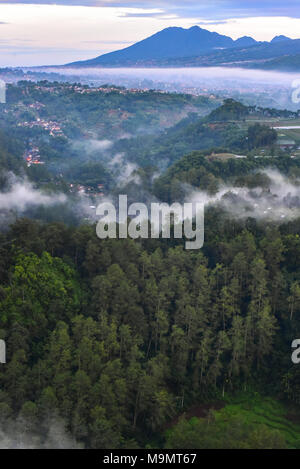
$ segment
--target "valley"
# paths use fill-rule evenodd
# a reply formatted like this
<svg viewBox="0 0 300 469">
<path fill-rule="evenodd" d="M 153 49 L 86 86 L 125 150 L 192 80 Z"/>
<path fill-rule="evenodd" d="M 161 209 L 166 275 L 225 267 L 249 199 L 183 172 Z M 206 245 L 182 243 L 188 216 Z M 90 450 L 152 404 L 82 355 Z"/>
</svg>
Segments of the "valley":
<svg viewBox="0 0 300 469">
<path fill-rule="evenodd" d="M 77 57 L 90 46 L 90 58 L 100 44 L 80 37 L 81 16 L 76 18 L 79 40 L 75 40 L 71 27 L 65 49 L 55 56 L 58 45 L 49 48 L 38 65 L 1 67 L 0 79 L 6 82 L 6 102 L 0 104 L 0 343 L 5 345 L 6 359 L 0 362 L 0 448 L 82 448 L 108 451 L 141 450 L 157 450 L 246 449 L 300 449 L 300 384 L 299 351 L 292 345 L 300 333 L 300 108 L 295 96 L 300 46 L 294 30 L 290 35 L 268 33 L 269 39 L 239 34 L 242 23 L 228 22 L 235 31 L 234 38 L 190 24 L 195 18 L 185 18 L 184 28 L 169 26 L 137 42 L 118 36 L 106 44 L 108 52 L 91 59 L 44 66 L 49 57 Z M 131 25 L 136 21 L 176 21 L 160 11 L 142 13 L 123 10 L 116 20 Z M 188 249 L 186 226 L 205 237 L 201 249 Z M 69 12 L 80 13 L 74 5 L 46 5 L 47 11 Z M 149 215 L 153 206 L 171 210 L 158 215 L 158 233 Z M 119 195 L 126 195 L 128 204 L 137 204 L 122 217 Z M 189 204 L 191 211 L 182 220 L 174 208 Z M 194 206 L 203 207 L 204 225 L 199 228 Z M 96 14 L 98 7 L 81 8 L 80 15 Z M 120 8 L 107 6 L 103 13 L 113 15 Z M 97 23 L 90 16 L 84 34 Z M 43 5 L 29 5 L 25 8 L 37 8 L 42 15 Z M 98 235 L 101 216 L 102 220 L 104 236 Z M 9 22 L 2 21 L 0 27 L 11 29 Z M 143 235 L 144 226 L 153 237 Z M 30 40 L 23 48 L 29 54 Z M 226 17 L 218 26 L 226 28 Z"/>
</svg>

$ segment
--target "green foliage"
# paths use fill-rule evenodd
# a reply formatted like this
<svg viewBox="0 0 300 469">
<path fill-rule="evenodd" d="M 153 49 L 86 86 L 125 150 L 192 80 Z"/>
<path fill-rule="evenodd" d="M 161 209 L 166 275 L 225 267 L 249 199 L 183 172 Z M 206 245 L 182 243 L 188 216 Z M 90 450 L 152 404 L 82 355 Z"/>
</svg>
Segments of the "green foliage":
<svg viewBox="0 0 300 469">
<path fill-rule="evenodd" d="M 277 131 L 265 125 L 261 125 L 257 123 L 253 125 L 248 128 L 248 146 L 250 150 L 255 149 L 262 147 L 270 146 L 276 143 L 277 137 Z"/>
<path fill-rule="evenodd" d="M 72 436 L 89 448 L 108 448 L 144 447 L 155 440 L 162 447 L 162 436 L 167 425 L 190 406 L 237 393 L 254 384 L 279 398 L 284 397 L 295 405 L 295 416 L 299 410 L 299 373 L 290 360 L 290 344 L 300 331 L 300 263 L 299 219 L 277 226 L 252 219 L 237 221 L 217 207 L 209 207 L 205 217 L 205 244 L 201 252 L 184 251 L 183 240 L 98 240 L 94 226 L 70 227 L 58 220 L 69 222 L 66 206 L 45 209 L 37 207 L 35 215 L 49 224 L 19 218 L 0 238 L 0 337 L 7 341 L 8 364 L 0 369 L 0 425 L 22 421 L 35 436 L 41 428 L 42 439 L 48 438 L 47 423 L 62 418 Z M 142 166 L 137 172 L 144 189 L 169 202 L 183 199 L 185 183 L 214 195 L 222 183 L 231 183 L 244 187 L 269 189 L 270 179 L 261 171 L 268 165 L 290 176 L 300 171 L 299 160 L 283 157 L 255 159 L 250 151 L 246 159 L 220 157 L 230 151 L 247 151 L 265 146 L 271 150 L 276 136 L 270 129 L 256 124 L 246 129 L 238 123 L 250 113 L 261 112 L 228 99 L 218 110 L 205 119 L 193 114 L 158 136 L 149 135 L 118 141 L 111 151 L 125 151 L 129 160 L 137 162 Z M 108 92 L 75 93 L 76 85 L 42 84 L 25 83 L 11 88 L 13 105 L 17 105 L 22 96 L 19 89 L 28 91 L 24 102 L 40 101 L 47 106 L 40 112 L 50 118 L 55 115 L 64 122 L 64 130 L 69 138 L 81 138 L 82 132 L 97 128 L 97 138 L 103 137 L 109 128 L 112 137 L 141 125 L 158 129 L 163 113 L 165 126 L 176 121 L 175 114 L 184 108 L 205 114 L 212 105 L 205 99 L 150 92 L 132 95 L 118 89 Z M 279 409 L 273 415 L 266 403 L 246 409 L 247 403 L 235 403 L 203 420 L 181 420 L 167 436 L 167 448 L 216 447 L 262 448 L 297 447 L 299 427 L 290 426 Z M 81 160 L 66 138 L 48 140 L 42 130 L 31 137 L 40 139 L 42 155 L 47 159 L 47 170 L 29 169 L 28 176 L 50 193 L 56 188 L 67 193 L 68 187 L 59 172 L 68 169 L 66 180 L 96 187 L 104 179 L 108 187 L 114 187 L 112 176 L 98 155 Z M 0 163 L 5 171 L 20 167 L 22 144 L 15 149 L 16 135 L 23 137 L 22 129 L 14 129 L 13 139 L 0 134 Z M 168 170 L 152 183 L 156 165 Z M 1 189 L 6 188 L 6 175 L 0 179 Z M 12 116 L 6 115 L 13 129 Z M 67 154 L 71 161 L 62 161 Z"/>
<path fill-rule="evenodd" d="M 171 432 L 169 432 L 165 446 L 166 449 L 180 449 L 184 448 L 191 449 L 286 449 L 286 443 L 284 437 L 280 431 L 271 429 L 264 424 L 247 422 L 241 415 L 230 415 L 230 413 L 219 412 L 208 415 L 207 419 L 193 419 L 187 422 L 183 417 Z"/>
<path fill-rule="evenodd" d="M 217 217 L 207 213 L 207 242 L 203 250 L 198 252 L 185 251 L 179 241 L 171 248 L 163 240 L 136 242 L 129 240 L 98 240 L 91 226 L 71 229 L 59 224 L 43 225 L 27 220 L 19 220 L 5 236 L 2 259 L 10 268 L 2 274 L 0 297 L 1 336 L 7 340 L 8 362 L 0 371 L 0 408 L 2 417 L 20 415 L 34 427 L 39 422 L 59 416 L 64 418 L 73 436 L 88 447 L 121 448 L 128 444 L 145 446 L 150 439 L 158 439 L 167 423 L 185 408 L 193 403 L 240 391 L 252 382 L 285 394 L 293 402 L 295 396 L 287 391 L 296 385 L 296 376 L 282 378 L 285 364 L 290 362 L 290 343 L 300 326 L 298 315 L 298 284 L 300 280 L 297 269 L 289 272 L 288 260 L 297 247 L 296 222 L 289 226 L 289 234 L 261 226 L 253 233 L 241 224 L 229 224 L 222 214 Z M 272 429 L 280 428 L 280 419 L 271 427 L 264 419 L 248 421 L 241 408 L 232 416 L 226 412 L 210 422 L 181 422 L 167 441 L 170 448 L 195 445 L 199 447 L 283 447 L 285 441 Z M 293 429 L 288 445 L 297 445 L 297 429 Z M 293 315 L 286 311 L 287 299 Z M 237 442 L 237 433 L 244 436 Z M 280 330 L 281 342 L 277 343 Z"/>
<path fill-rule="evenodd" d="M 225 99 L 224 104 L 214 111 L 209 115 L 208 119 L 213 122 L 218 121 L 224 122 L 225 121 L 233 121 L 242 119 L 249 115 L 249 108 L 246 106 L 232 99 Z"/>
<path fill-rule="evenodd" d="M 152 190 L 159 199 L 170 203 L 175 201 L 182 201 L 185 197 L 185 193 L 183 183 L 187 183 L 195 189 L 205 191 L 212 195 L 216 193 L 221 186 L 225 184 L 241 187 L 269 189 L 270 185 L 270 178 L 263 171 L 268 168 L 276 169 L 282 173 L 288 176 L 296 175 L 300 167 L 300 159 L 287 158 L 286 156 L 276 156 L 268 158 L 252 158 L 250 155 L 246 158 L 235 158 L 233 154 L 231 158 L 222 158 L 222 155 L 227 152 L 222 149 L 215 149 L 214 151 L 210 150 L 193 152 L 183 157 L 178 161 L 172 165 L 158 178 L 154 182 Z M 263 138 L 265 138 L 265 127 L 259 126 L 262 130 Z M 211 155 L 218 156 L 220 153 L 220 158 L 214 159 Z M 268 129 L 268 138 L 273 135 L 272 130 L 270 134 Z"/>
</svg>

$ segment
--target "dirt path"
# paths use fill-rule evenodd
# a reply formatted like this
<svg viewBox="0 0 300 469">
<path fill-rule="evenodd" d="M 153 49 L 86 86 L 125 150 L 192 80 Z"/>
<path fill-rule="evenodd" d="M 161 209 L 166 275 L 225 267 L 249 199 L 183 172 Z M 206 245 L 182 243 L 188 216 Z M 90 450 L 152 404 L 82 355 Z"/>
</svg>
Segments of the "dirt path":
<svg viewBox="0 0 300 469">
<path fill-rule="evenodd" d="M 194 417 L 201 418 L 205 418 L 207 417 L 210 410 L 220 410 L 225 407 L 226 403 L 223 401 L 217 401 L 213 403 L 208 403 L 197 405 L 195 405 L 186 410 L 185 412 L 178 415 L 176 417 L 166 424 L 164 430 L 166 430 L 172 427 L 178 423 L 179 419 L 183 416 L 188 420 Z"/>
</svg>

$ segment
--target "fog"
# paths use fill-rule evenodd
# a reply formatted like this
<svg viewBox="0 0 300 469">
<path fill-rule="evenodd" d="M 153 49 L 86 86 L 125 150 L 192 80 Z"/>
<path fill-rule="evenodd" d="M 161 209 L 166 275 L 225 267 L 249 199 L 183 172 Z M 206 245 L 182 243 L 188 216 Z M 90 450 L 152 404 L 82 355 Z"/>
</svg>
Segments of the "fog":
<svg viewBox="0 0 300 469">
<path fill-rule="evenodd" d="M 150 203 L 161 202 L 144 188 L 139 175 L 137 166 L 126 162 L 123 154 L 117 154 L 111 161 L 111 167 L 118 185 L 118 190 L 107 194 L 97 201 L 89 196 L 79 195 L 75 197 L 69 197 L 64 194 L 47 195 L 36 189 L 27 181 L 21 181 L 11 174 L 11 185 L 9 191 L 0 193 L 1 226 L 11 224 L 15 218 L 25 213 L 28 209 L 41 206 L 48 207 L 52 206 L 67 205 L 69 211 L 75 215 L 78 221 L 83 220 L 93 223 L 97 221 L 96 208 L 99 203 L 112 203 L 117 204 L 117 193 L 128 194 L 128 203 L 141 202 L 145 203 L 150 207 Z M 259 188 L 249 189 L 245 187 L 237 187 L 233 185 L 223 185 L 215 195 L 210 195 L 204 191 L 200 191 L 186 184 L 182 184 L 185 190 L 185 202 L 200 203 L 207 207 L 211 205 L 220 205 L 230 216 L 240 219 L 251 217 L 259 220 L 283 222 L 295 219 L 300 216 L 300 178 L 291 180 L 277 171 L 272 169 L 259 172 L 266 175 L 269 179 L 269 186 L 265 188 Z"/>
<path fill-rule="evenodd" d="M 136 164 L 128 162 L 126 159 L 125 153 L 116 153 L 112 158 L 108 164 L 108 166 L 115 180 L 120 187 L 124 186 L 130 182 L 134 182 L 137 184 L 141 183 L 140 177 L 138 176 L 137 172 L 139 168 Z"/>
<path fill-rule="evenodd" d="M 79 213 L 77 206 L 73 206 L 69 197 L 61 192 L 46 192 L 40 189 L 37 189 L 26 177 L 18 177 L 13 173 L 6 173 L 6 187 L 0 193 L 0 230 L 6 230 L 19 217 L 25 216 L 30 218 L 34 216 L 35 211 L 39 212 L 42 208 L 43 213 L 47 213 L 52 212 L 52 214 L 56 213 L 57 207 L 67 206 L 70 213 L 72 212 L 73 216 L 77 217 Z M 82 213 L 86 213 L 85 209 Z"/>
<path fill-rule="evenodd" d="M 44 72 L 56 72 L 66 76 L 76 76 L 87 77 L 91 79 L 98 79 L 102 80 L 105 78 L 124 80 L 129 78 L 135 80 L 137 79 L 142 80 L 147 79 L 159 82 L 174 82 L 183 81 L 186 83 L 201 83 L 202 81 L 209 82 L 223 83 L 235 81 L 246 84 L 254 83 L 258 85 L 286 86 L 290 86 L 293 80 L 299 79 L 299 74 L 295 73 L 287 73 L 272 71 L 255 70 L 239 68 L 219 67 L 187 67 L 185 68 L 90 68 L 54 68 L 49 69 L 43 68 Z"/>
<path fill-rule="evenodd" d="M 70 141 L 70 149 L 76 153 L 76 158 L 83 162 L 86 162 L 90 159 L 100 162 L 100 161 L 108 163 L 110 159 L 110 150 L 115 142 L 105 139 L 100 140 L 96 138 L 89 139 L 78 139 Z M 64 163 L 60 163 L 60 170 L 68 171 L 69 166 L 69 162 L 67 161 L 62 162 Z"/>
<path fill-rule="evenodd" d="M 77 141 L 79 140 L 72 141 L 72 145 L 78 150 L 82 150 L 85 154 L 90 154 L 96 152 L 102 152 L 107 150 L 112 147 L 113 143 L 112 141 L 108 140 L 99 140 L 95 139 L 81 140 Z"/>
<path fill-rule="evenodd" d="M 39 423 L 38 426 L 28 421 L 19 415 L 15 420 L 8 419 L 0 425 L 0 450 L 5 449 L 80 449 L 84 446 L 76 442 L 66 429 L 63 420 L 58 418 L 50 418 Z"/>
<path fill-rule="evenodd" d="M 99 84 L 108 83 L 121 86 L 146 89 L 153 88 L 168 91 L 202 94 L 217 93 L 221 96 L 242 97 L 260 105 L 270 105 L 281 108 L 287 108 L 293 110 L 298 109 L 300 105 L 295 105 L 292 100 L 293 82 L 299 78 L 300 74 L 224 67 L 215 67 L 201 68 L 195 67 L 193 68 L 74 68 L 44 68 L 39 70 L 45 72 L 56 72 L 70 79 L 88 83 Z M 264 95 L 264 102 L 261 101 L 261 95 Z"/>
<path fill-rule="evenodd" d="M 60 203 L 64 203 L 67 199 L 64 194 L 47 194 L 35 188 L 32 183 L 25 178 L 19 178 L 12 173 L 7 173 L 7 190 L 3 192 L 0 192 L 0 210 L 14 210 L 19 213 L 25 211 L 30 206 L 38 206 L 42 205 L 47 206 L 54 205 Z"/>
<path fill-rule="evenodd" d="M 291 181 L 276 170 L 270 169 L 260 172 L 269 177 L 270 183 L 268 189 L 256 188 L 254 189 L 242 188 L 231 186 L 222 186 L 215 196 L 211 196 L 205 192 L 196 190 L 192 188 L 186 188 L 187 192 L 186 201 L 195 203 L 199 202 L 203 203 L 207 206 L 212 205 L 219 204 L 233 217 L 241 219 L 249 217 L 255 218 L 259 220 L 282 222 L 295 219 L 300 216 L 300 180 Z"/>
</svg>

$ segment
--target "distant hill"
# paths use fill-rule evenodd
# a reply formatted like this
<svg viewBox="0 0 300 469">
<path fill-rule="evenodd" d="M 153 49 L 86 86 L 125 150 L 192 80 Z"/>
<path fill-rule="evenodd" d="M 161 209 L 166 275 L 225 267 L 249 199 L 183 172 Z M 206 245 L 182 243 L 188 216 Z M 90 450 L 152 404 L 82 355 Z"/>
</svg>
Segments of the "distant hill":
<svg viewBox="0 0 300 469">
<path fill-rule="evenodd" d="M 258 43 L 253 38 L 245 36 L 235 41 L 231 38 L 217 33 L 208 31 L 197 26 L 188 29 L 173 27 L 167 28 L 127 48 L 100 56 L 90 60 L 68 64 L 74 66 L 96 66 L 101 65 L 105 66 L 109 65 L 118 66 L 132 65 L 133 63 L 164 59 L 168 59 L 182 57 L 188 57 L 206 54 L 216 51 L 238 47 L 248 47 Z"/>
<path fill-rule="evenodd" d="M 300 39 L 294 40 L 289 39 L 284 41 L 276 41 L 273 43 L 257 43 L 253 46 L 236 48 L 232 48 L 224 50 L 219 50 L 212 53 L 191 57 L 182 57 L 165 60 L 156 61 L 155 66 L 182 67 L 198 67 L 225 66 L 247 68 L 253 68 L 275 70 L 278 68 L 283 71 L 285 62 L 289 67 L 287 71 L 291 70 L 291 66 L 294 71 L 300 71 L 298 60 L 294 61 L 300 53 Z"/>
<path fill-rule="evenodd" d="M 285 36 L 281 35 L 279 36 L 277 36 L 272 39 L 271 43 L 282 42 L 282 41 L 291 40 L 291 39 Z"/>
<path fill-rule="evenodd" d="M 252 64 L 252 68 L 258 68 L 266 70 L 274 70 L 288 72 L 299 72 L 300 70 L 300 54 L 297 54 L 293 55 L 289 55 L 281 57 L 276 58 L 265 62 L 266 63 L 260 64 Z"/>
<path fill-rule="evenodd" d="M 229 37 L 194 26 L 190 30 L 177 27 L 171 27 L 163 30 L 144 40 L 124 49 L 103 55 L 90 60 L 75 62 L 66 65 L 66 67 L 196 67 L 225 66 L 268 69 L 275 69 L 285 70 L 285 63 L 288 71 L 300 71 L 299 60 L 296 56 L 300 53 L 300 39 L 293 40 L 285 36 L 276 36 L 269 42 L 258 42 L 253 38 L 245 36 L 235 40 Z M 293 66 L 293 57 L 297 58 L 296 62 Z"/>
<path fill-rule="evenodd" d="M 251 37 L 245 36 L 240 38 L 235 41 L 234 42 L 234 47 L 248 47 L 257 44 L 257 43 L 258 42 Z"/>
</svg>

